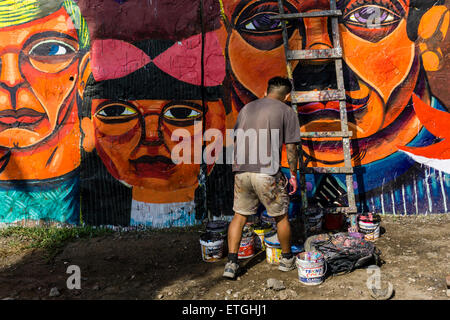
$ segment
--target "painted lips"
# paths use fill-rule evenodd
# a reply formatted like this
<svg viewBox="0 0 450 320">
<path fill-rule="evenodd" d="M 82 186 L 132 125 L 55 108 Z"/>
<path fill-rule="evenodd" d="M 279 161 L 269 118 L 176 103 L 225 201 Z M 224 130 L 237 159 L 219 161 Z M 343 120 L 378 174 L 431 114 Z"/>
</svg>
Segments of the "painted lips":
<svg viewBox="0 0 450 320">
<path fill-rule="evenodd" d="M 12 110 L 12 109 L 0 111 L 0 125 L 11 127 L 23 127 L 35 125 L 42 121 L 46 116 L 46 114 L 38 112 L 35 110 L 27 108 L 23 108 L 16 110 Z"/>
<path fill-rule="evenodd" d="M 146 177 L 160 178 L 165 179 L 170 175 L 172 169 L 177 165 L 173 163 L 171 159 L 163 156 L 143 156 L 134 160 L 128 160 L 134 167 L 138 175 Z"/>
</svg>

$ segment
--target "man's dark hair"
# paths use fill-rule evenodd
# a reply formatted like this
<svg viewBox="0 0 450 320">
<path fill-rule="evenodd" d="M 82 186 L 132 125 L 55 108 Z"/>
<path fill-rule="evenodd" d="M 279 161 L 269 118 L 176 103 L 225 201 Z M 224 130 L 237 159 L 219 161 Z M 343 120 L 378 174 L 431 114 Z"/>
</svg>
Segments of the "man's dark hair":
<svg viewBox="0 0 450 320">
<path fill-rule="evenodd" d="M 276 94 L 280 97 L 284 97 L 286 94 L 290 93 L 292 89 L 292 85 L 289 79 L 282 77 L 277 76 L 272 78 L 268 81 L 268 83 L 267 94 L 272 93 Z"/>
</svg>

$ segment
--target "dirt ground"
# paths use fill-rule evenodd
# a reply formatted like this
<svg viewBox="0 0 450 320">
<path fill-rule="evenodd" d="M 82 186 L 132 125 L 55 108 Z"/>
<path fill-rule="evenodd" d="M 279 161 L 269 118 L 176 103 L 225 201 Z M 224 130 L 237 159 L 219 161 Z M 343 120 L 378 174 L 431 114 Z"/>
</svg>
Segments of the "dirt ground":
<svg viewBox="0 0 450 320">
<path fill-rule="evenodd" d="M 201 300 L 305 300 L 316 299 L 327 300 L 342 299 L 347 300 L 372 299 L 366 285 L 369 275 L 366 269 L 358 269 L 348 274 L 328 278 L 319 286 L 305 286 L 298 281 L 296 270 L 285 273 L 278 271 L 276 266 L 266 263 L 263 253 L 249 262 L 245 271 L 237 280 L 228 280 L 221 277 L 226 259 L 213 263 L 202 262 L 199 240 L 199 231 L 182 232 L 162 231 L 139 233 L 116 233 L 98 238 L 80 239 L 67 245 L 53 261 L 48 262 L 42 249 L 25 249 L 10 255 L 5 240 L 0 238 L 0 299 L 129 299 L 182 300 L 186 299 Z M 445 277 L 450 274 L 450 214 L 407 217 L 383 216 L 382 226 L 386 231 L 376 242 L 385 263 L 381 268 L 382 286 L 387 287 L 386 282 L 392 282 L 396 294 L 391 299 L 434 299 L 447 300 Z M 69 265 L 78 265 L 81 271 L 81 289 L 69 290 L 65 283 L 69 276 L 66 272 Z M 286 288 L 277 292 L 266 287 L 268 277 L 283 281 Z M 55 286 L 59 293 L 52 297 L 48 295 Z"/>
</svg>

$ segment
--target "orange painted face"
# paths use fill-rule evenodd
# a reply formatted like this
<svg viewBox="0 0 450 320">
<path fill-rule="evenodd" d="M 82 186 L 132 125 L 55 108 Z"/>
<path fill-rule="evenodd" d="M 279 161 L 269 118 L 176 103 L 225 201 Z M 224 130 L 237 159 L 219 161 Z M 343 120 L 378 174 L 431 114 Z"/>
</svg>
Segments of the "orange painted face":
<svg viewBox="0 0 450 320">
<path fill-rule="evenodd" d="M 201 100 L 178 101 L 162 100 L 140 100 L 128 101 L 100 99 L 92 99 L 92 112 L 95 135 L 95 146 L 99 155 L 109 171 L 115 178 L 133 186 L 141 187 L 161 192 L 190 188 L 198 184 L 199 164 L 194 164 L 194 142 L 196 138 L 201 139 L 202 131 L 201 121 L 204 113 Z M 171 159 L 172 148 L 179 143 L 174 134 L 175 129 L 185 129 L 191 140 L 191 146 L 192 164 L 174 164 Z M 208 101 L 206 111 L 206 128 L 216 128 L 224 132 L 225 112 L 221 101 Z M 198 121 L 199 125 L 194 125 Z"/>
<path fill-rule="evenodd" d="M 61 139 L 69 132 L 76 121 L 75 87 L 78 76 L 79 56 L 78 36 L 69 16 L 64 9 L 60 10 L 44 18 L 20 25 L 0 29 L 0 57 L 1 63 L 0 86 L 0 145 L 9 148 L 28 151 L 32 148 L 46 147 L 44 142 L 53 139 Z M 72 148 L 79 150 L 79 145 L 75 144 Z M 66 146 L 66 152 L 71 152 L 70 147 Z"/>
<path fill-rule="evenodd" d="M 353 150 L 357 165 L 369 163 L 383 158 L 398 150 L 397 146 L 409 143 L 420 129 L 420 124 L 407 105 L 418 81 L 419 61 L 414 42 L 408 38 L 406 18 L 410 9 L 408 0 L 367 0 L 362 3 L 356 0 L 338 1 L 338 6 L 343 13 L 340 23 L 341 41 L 344 54 L 344 69 L 349 127 L 358 143 L 359 148 Z M 280 21 L 268 19 L 279 12 L 276 0 L 223 0 L 223 8 L 229 24 L 228 32 L 225 25 L 219 32 L 230 66 L 229 72 L 234 84 L 234 107 L 238 110 L 252 99 L 263 96 L 270 78 L 280 75 L 286 75 L 286 69 Z M 325 49 L 333 47 L 328 18 L 307 18 L 288 22 L 289 49 Z M 294 81 L 296 90 L 303 91 L 336 87 L 334 64 L 323 61 L 294 63 Z M 312 103 L 299 106 L 301 131 L 331 131 L 340 130 L 338 102 Z M 334 165 L 343 161 L 341 144 L 333 141 L 314 143 L 313 148 L 304 148 L 316 165 Z M 290 13 L 329 9 L 329 1 L 304 1 L 290 0 L 285 2 L 285 12 Z"/>
</svg>

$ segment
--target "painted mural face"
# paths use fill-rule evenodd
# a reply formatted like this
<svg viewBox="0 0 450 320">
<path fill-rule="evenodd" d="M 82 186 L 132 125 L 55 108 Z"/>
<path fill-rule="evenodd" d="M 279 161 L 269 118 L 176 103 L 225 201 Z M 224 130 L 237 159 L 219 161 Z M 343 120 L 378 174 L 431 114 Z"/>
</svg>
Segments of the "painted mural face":
<svg viewBox="0 0 450 320">
<path fill-rule="evenodd" d="M 425 89 L 417 87 L 419 80 L 420 60 L 413 41 L 408 38 L 407 19 L 410 9 L 408 0 L 370 1 L 340 1 L 337 6 L 344 12 L 340 22 L 341 40 L 344 53 L 344 67 L 349 127 L 358 141 L 358 150 L 353 150 L 354 165 L 366 164 L 384 158 L 412 140 L 420 128 L 420 124 L 408 104 L 414 91 L 422 97 Z M 251 100 L 264 94 L 267 82 L 271 77 L 286 73 L 280 21 L 268 19 L 279 12 L 276 1 L 249 0 L 223 0 L 223 9 L 228 21 L 228 33 L 224 25 L 221 36 L 229 63 L 234 102 L 234 106 L 237 110 Z M 306 18 L 288 23 L 290 49 L 327 49 L 333 47 L 327 18 Z M 299 111 L 302 131 L 340 130 L 338 102 L 299 104 Z M 303 91 L 335 87 L 334 65 L 320 60 L 294 65 L 295 89 Z M 341 145 L 333 141 L 314 143 L 314 147 L 305 149 L 315 165 L 334 165 L 343 161 Z M 328 1 L 292 1 L 286 1 L 285 8 L 286 13 L 304 12 L 317 9 L 327 9 Z"/>
<path fill-rule="evenodd" d="M 195 122 L 202 120 L 204 111 L 206 113 L 206 128 L 220 128 L 224 132 L 224 108 L 221 101 L 208 101 L 205 111 L 200 100 L 182 100 L 178 101 L 166 100 L 151 100 L 117 101 L 105 99 L 94 99 L 92 103 L 92 109 L 97 151 L 110 172 L 115 178 L 133 186 L 145 188 L 149 193 L 147 198 L 151 199 L 153 195 L 147 190 L 153 190 L 157 192 L 178 190 L 178 193 L 182 193 L 182 189 L 197 187 L 200 164 L 174 164 L 171 159 L 171 153 L 178 140 L 172 141 L 174 131 L 178 129 L 185 129 L 190 134 L 189 138 L 191 142 L 192 163 L 194 160 L 194 140 L 200 138 L 202 133 L 202 125 L 195 126 Z M 164 199 L 159 198 L 156 202 L 172 202 L 173 194 L 172 198 Z"/>
<path fill-rule="evenodd" d="M 189 202 L 194 199 L 194 192 L 197 187 L 201 160 L 194 161 L 195 152 L 201 151 L 202 131 L 212 128 L 225 132 L 225 109 L 221 99 L 222 92 L 220 86 L 225 74 L 225 64 L 220 47 L 214 34 L 209 32 L 205 37 L 205 60 L 210 62 L 203 67 L 201 63 L 202 52 L 201 35 L 196 35 L 179 42 L 164 40 L 146 40 L 130 43 L 115 39 L 94 41 L 92 49 L 92 77 L 87 86 L 91 101 L 90 110 L 90 117 L 93 121 L 93 134 L 95 138 L 95 148 L 110 173 L 117 179 L 133 187 L 133 199 L 151 203 Z M 190 163 L 174 163 L 171 158 L 174 147 L 184 141 L 189 141 L 191 158 Z M 200 145 L 200 150 L 194 150 L 195 141 Z M 202 69 L 205 75 L 202 89 Z M 205 129 L 201 124 L 205 118 Z M 182 135 L 178 129 L 184 129 Z"/>
<path fill-rule="evenodd" d="M 1 63 L 0 86 L 0 146 L 11 152 L 14 158 L 4 174 L 6 179 L 39 179 L 55 177 L 71 171 L 79 166 L 79 130 L 76 97 L 80 62 L 83 57 L 77 30 L 65 8 L 60 9 L 44 17 L 21 24 L 0 28 L 0 57 Z M 26 165 L 22 162 L 32 162 L 33 165 Z"/>
</svg>

